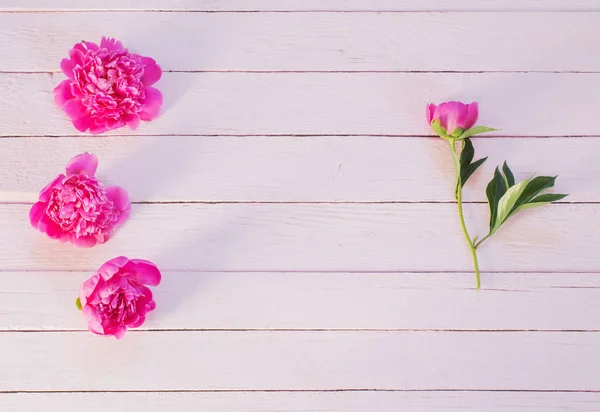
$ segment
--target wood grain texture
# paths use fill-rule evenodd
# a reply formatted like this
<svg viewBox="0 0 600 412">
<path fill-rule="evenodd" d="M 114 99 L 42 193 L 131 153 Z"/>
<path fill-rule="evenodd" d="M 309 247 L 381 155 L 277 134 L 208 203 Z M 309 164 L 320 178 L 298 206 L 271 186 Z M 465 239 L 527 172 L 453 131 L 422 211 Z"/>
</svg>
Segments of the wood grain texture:
<svg viewBox="0 0 600 412">
<path fill-rule="evenodd" d="M 8 242 L 0 243 L 0 270 L 96 270 L 102 262 L 119 255 L 152 260 L 164 271 L 420 271 L 472 271 L 472 262 L 460 230 L 455 205 L 448 204 L 173 204 L 151 205 L 133 205 L 131 219 L 108 243 L 91 249 L 79 249 L 50 239 L 33 229 L 29 229 L 28 205 L 0 205 L 0 225 Z M 482 271 L 511 271 L 600 272 L 600 261 L 597 254 L 600 241 L 594 234 L 600 230 L 600 205 L 577 205 L 563 204 L 528 210 L 509 221 L 479 253 Z M 483 235 L 488 223 L 487 205 L 471 204 L 464 208 L 472 236 Z"/>
<path fill-rule="evenodd" d="M 503 129 L 495 135 L 548 136 L 598 135 L 596 108 L 600 106 L 600 94 L 594 92 L 600 87 L 600 74 L 548 73 L 491 73 L 469 74 L 443 73 L 166 73 L 158 85 L 165 95 L 164 114 L 151 123 L 142 124 L 134 134 L 246 135 L 250 134 L 335 135 L 361 134 L 370 135 L 431 135 L 425 120 L 426 103 L 454 99 L 480 102 L 480 124 Z M 61 135 L 80 135 L 67 118 L 53 103 L 52 90 L 65 77 L 51 74 L 1 74 L 0 86 L 6 97 L 0 101 L 0 108 L 5 120 L 0 125 L 0 136 Z M 128 129 L 120 129 L 115 134 L 129 134 Z"/>
<path fill-rule="evenodd" d="M 413 412 L 437 412 L 441 410 L 458 410 L 468 412 L 528 412 L 536 408 L 548 411 L 582 412 L 597 411 L 600 395 L 596 393 L 533 393 L 499 392 L 319 392 L 297 393 L 292 392 L 224 393 L 46 393 L 35 393 L 0 394 L 0 408 L 6 412 L 27 412 L 63 410 L 85 410 L 89 412 L 102 412 L 108 410 L 126 408 L 133 411 L 162 412 L 169 412 L 191 408 L 198 410 L 217 410 L 221 412 L 237 412 L 241 410 L 249 412 L 301 412 L 326 410 L 332 412 L 363 412 L 375 409 L 379 412 L 395 412 L 406 410 Z"/>
<path fill-rule="evenodd" d="M 206 11 L 360 11 L 368 10 L 383 11 L 496 11 L 503 12 L 516 10 L 521 11 L 600 11 L 598 3 L 594 0 L 571 0 L 567 2 L 560 0 L 488 0 L 484 2 L 477 0 L 428 0 L 425 6 L 421 0 L 256 0 L 250 2 L 246 0 L 122 0 L 104 0 L 100 3 L 94 0 L 0 0 L 0 10 L 22 10 L 26 11 L 37 10 L 153 10 Z"/>
<path fill-rule="evenodd" d="M 87 14 L 58 12 L 54 13 L 3 13 L 0 18 L 0 71 L 29 71 L 60 72 L 60 63 L 74 44 L 82 39 L 97 42 L 106 34 L 121 40 L 130 50 L 155 58 L 165 70 L 204 71 L 237 71 L 486 71 L 600 71 L 600 44 L 588 41 L 595 33 L 600 20 L 600 13 L 589 12 L 505 13 L 221 13 L 162 13 L 100 12 Z M 163 45 L 192 44 L 188 50 Z M 444 27 L 444 41 L 439 41 L 439 30 Z M 159 42 L 151 33 L 163 33 Z"/>
<path fill-rule="evenodd" d="M 450 273 L 437 274 L 383 273 L 180 273 L 164 272 L 161 284 L 153 293 L 158 306 L 141 329 L 204 329 L 219 330 L 242 329 L 296 329 L 469 330 L 600 330 L 600 276 L 596 274 L 524 274 L 485 274 L 485 290 L 475 293 L 473 275 Z M 4 272 L 0 277 L 0 330 L 86 330 L 86 323 L 74 304 L 81 284 L 92 272 Z"/>
<path fill-rule="evenodd" d="M 94 336 L 87 332 L 33 333 L 0 333 L 0 345 L 9 356 L 3 357 L 1 364 L 0 391 L 47 390 L 302 390 L 361 389 L 369 388 L 410 390 L 414 389 L 599 390 L 600 358 L 596 356 L 600 333 L 526 332 L 503 333 L 499 332 L 182 332 L 154 332 L 130 331 L 122 341 Z"/>
<path fill-rule="evenodd" d="M 453 165 L 447 143 L 437 138 L 350 137 L 270 137 L 128 136 L 90 139 L 74 138 L 18 138 L 0 139 L 0 202 L 35 202 L 41 189 L 62 172 L 71 156 L 87 151 L 97 154 L 101 162 L 97 176 L 108 185 L 119 185 L 127 189 L 134 202 L 214 201 L 251 202 L 378 202 L 387 201 L 414 202 L 419 201 L 454 202 L 454 176 Z M 571 193 L 565 202 L 600 202 L 600 188 L 595 179 L 600 173 L 600 164 L 594 160 L 600 151 L 600 139 L 592 137 L 549 138 L 543 139 L 486 137 L 473 140 L 477 158 L 489 156 L 486 162 L 470 180 L 464 191 L 466 201 L 486 201 L 485 188 L 495 168 L 507 159 L 518 180 L 536 175 L 558 175 L 556 193 Z"/>
</svg>

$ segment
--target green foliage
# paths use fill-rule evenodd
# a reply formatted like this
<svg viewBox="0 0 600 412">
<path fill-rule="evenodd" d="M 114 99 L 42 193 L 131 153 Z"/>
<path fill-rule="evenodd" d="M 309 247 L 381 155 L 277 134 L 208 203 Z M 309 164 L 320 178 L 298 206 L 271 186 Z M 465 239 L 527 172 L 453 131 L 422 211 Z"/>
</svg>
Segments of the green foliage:
<svg viewBox="0 0 600 412">
<path fill-rule="evenodd" d="M 527 179 L 515 184 L 514 175 L 508 166 L 505 161 L 502 168 L 502 173 L 497 167 L 494 173 L 494 176 L 486 188 L 486 193 L 490 210 L 490 229 L 488 237 L 494 233 L 510 217 L 519 211 L 529 208 L 544 205 L 562 199 L 568 195 L 564 194 L 540 194 L 544 191 L 554 186 L 556 177 L 542 176 Z"/>
<path fill-rule="evenodd" d="M 467 138 L 463 140 L 463 146 L 460 157 L 460 183 L 463 187 L 469 178 L 477 169 L 480 166 L 484 163 L 487 157 L 478 160 L 473 163 L 474 153 L 474 149 L 471 140 Z M 458 186 L 457 184 L 456 190 L 458 190 Z"/>
</svg>

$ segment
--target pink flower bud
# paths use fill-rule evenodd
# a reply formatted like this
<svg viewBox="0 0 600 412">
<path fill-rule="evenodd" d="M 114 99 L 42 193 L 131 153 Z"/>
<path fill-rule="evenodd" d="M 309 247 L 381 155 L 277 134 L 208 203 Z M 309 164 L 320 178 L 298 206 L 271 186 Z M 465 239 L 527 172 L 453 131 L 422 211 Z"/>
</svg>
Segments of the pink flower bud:
<svg viewBox="0 0 600 412">
<path fill-rule="evenodd" d="M 430 126 L 435 120 L 439 121 L 439 126 L 443 127 L 447 132 L 449 134 L 455 134 L 455 131 L 459 128 L 464 131 L 469 129 L 474 126 L 478 118 L 478 103 L 474 102 L 467 104 L 455 101 L 451 101 L 447 102 L 444 102 L 438 105 L 432 104 L 427 104 L 427 119 Z"/>
</svg>

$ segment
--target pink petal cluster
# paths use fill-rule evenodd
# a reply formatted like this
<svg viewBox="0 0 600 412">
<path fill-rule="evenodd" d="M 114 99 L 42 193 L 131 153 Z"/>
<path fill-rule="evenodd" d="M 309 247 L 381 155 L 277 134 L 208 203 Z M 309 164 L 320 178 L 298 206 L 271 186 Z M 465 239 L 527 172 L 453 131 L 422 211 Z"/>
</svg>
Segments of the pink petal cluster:
<svg viewBox="0 0 600 412">
<path fill-rule="evenodd" d="M 126 191 L 119 186 L 106 187 L 94 177 L 99 162 L 95 155 L 88 153 L 84 153 L 75 157 L 68 162 L 66 169 L 66 174 L 61 174 L 40 192 L 39 201 L 33 205 L 30 211 L 30 219 L 32 226 L 54 239 L 58 239 L 62 242 L 70 242 L 76 246 L 83 247 L 91 247 L 97 244 L 106 242 L 111 236 L 117 227 L 125 221 L 129 214 L 131 205 Z"/>
<path fill-rule="evenodd" d="M 448 102 L 444 102 L 438 105 L 432 104 L 427 104 L 427 119 L 430 125 L 434 120 L 439 120 L 442 126 L 451 134 L 459 127 L 466 130 L 474 126 L 478 118 L 478 103 L 474 102 L 467 104 L 455 101 L 450 101 Z"/>
<path fill-rule="evenodd" d="M 82 42 L 77 44 L 70 50 L 68 58 L 62 60 L 61 69 L 68 78 L 59 84 L 54 90 L 56 104 L 63 109 L 70 118 L 75 128 L 82 132 L 89 130 L 93 135 L 127 125 L 132 129 L 136 129 L 141 120 L 149 121 L 157 117 L 162 101 L 161 92 L 151 86 L 161 78 L 162 72 L 160 66 L 151 58 L 128 52 L 118 40 L 103 37 L 99 46 L 91 42 Z"/>
<path fill-rule="evenodd" d="M 87 319 L 89 331 L 101 335 L 112 335 L 119 339 L 123 336 L 128 328 L 135 328 L 140 326 L 144 323 L 146 314 L 156 308 L 151 291 L 147 286 L 157 286 L 161 280 L 161 274 L 157 267 L 151 262 L 137 259 L 129 259 L 122 256 L 113 259 L 102 265 L 98 271 L 81 286 L 79 298 L 83 314 Z"/>
</svg>

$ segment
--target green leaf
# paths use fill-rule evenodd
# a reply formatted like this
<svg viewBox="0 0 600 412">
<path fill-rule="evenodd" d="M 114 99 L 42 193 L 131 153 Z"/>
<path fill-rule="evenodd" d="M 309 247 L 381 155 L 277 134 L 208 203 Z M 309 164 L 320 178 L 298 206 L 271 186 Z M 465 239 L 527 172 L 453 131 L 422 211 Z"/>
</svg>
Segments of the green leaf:
<svg viewBox="0 0 600 412">
<path fill-rule="evenodd" d="M 508 187 L 512 187 L 515 183 L 514 176 L 512 172 L 508 166 L 506 160 L 503 165 L 502 170 L 503 170 Z"/>
<path fill-rule="evenodd" d="M 460 127 L 457 127 L 451 134 L 453 137 L 458 138 L 464 133 L 464 129 Z"/>
<path fill-rule="evenodd" d="M 430 125 L 433 131 L 441 137 L 444 138 L 448 136 L 448 132 L 447 131 L 441 124 L 440 120 L 436 119 Z"/>
<path fill-rule="evenodd" d="M 480 166 L 487 160 L 487 157 L 478 160 L 474 162 L 470 165 L 468 167 L 465 171 L 461 169 L 461 185 L 464 186 L 466 182 L 469 178 L 477 169 Z"/>
<path fill-rule="evenodd" d="M 549 204 L 558 201 L 569 195 L 565 194 L 557 194 L 549 193 L 547 194 L 543 194 L 536 197 L 529 202 L 525 204 L 519 206 L 514 212 L 515 213 L 525 209 Z"/>
<path fill-rule="evenodd" d="M 468 167 L 471 163 L 473 159 L 474 155 L 474 148 L 470 139 L 463 139 L 463 145 L 460 157 L 460 166 L 462 170 Z"/>
<path fill-rule="evenodd" d="M 507 219 L 515 208 L 518 207 L 517 203 L 524 192 L 527 189 L 530 179 L 526 179 L 511 187 L 508 188 L 498 203 L 497 212 L 493 230 L 497 230 L 502 223 Z M 506 183 L 505 179 L 504 183 Z"/>
<path fill-rule="evenodd" d="M 471 128 L 465 131 L 465 132 L 458 138 L 463 139 L 476 135 L 488 132 L 496 131 L 500 129 L 497 129 L 491 128 L 484 126 L 475 126 Z"/>
<path fill-rule="evenodd" d="M 532 178 L 526 190 L 522 193 L 521 197 L 518 201 L 517 207 L 526 203 L 528 203 L 536 196 L 546 189 L 553 187 L 555 182 L 556 176 L 552 177 L 548 176 L 537 176 L 539 177 Z"/>
<path fill-rule="evenodd" d="M 487 196 L 490 209 L 490 232 L 494 231 L 494 225 L 496 218 L 498 207 L 498 203 L 500 199 L 505 193 L 507 189 L 505 180 L 497 167 L 494 172 L 494 176 L 487 186 L 486 191 Z"/>
<path fill-rule="evenodd" d="M 480 166 L 484 163 L 487 157 L 483 158 L 471 163 L 474 156 L 474 149 L 472 143 L 470 139 L 463 139 L 463 148 L 461 152 L 460 161 L 461 185 L 464 187 L 466 183 L 469 178 L 476 170 Z"/>
<path fill-rule="evenodd" d="M 81 310 L 82 310 L 82 306 L 79 296 L 76 300 L 76 302 L 75 302 L 78 309 Z"/>
</svg>

